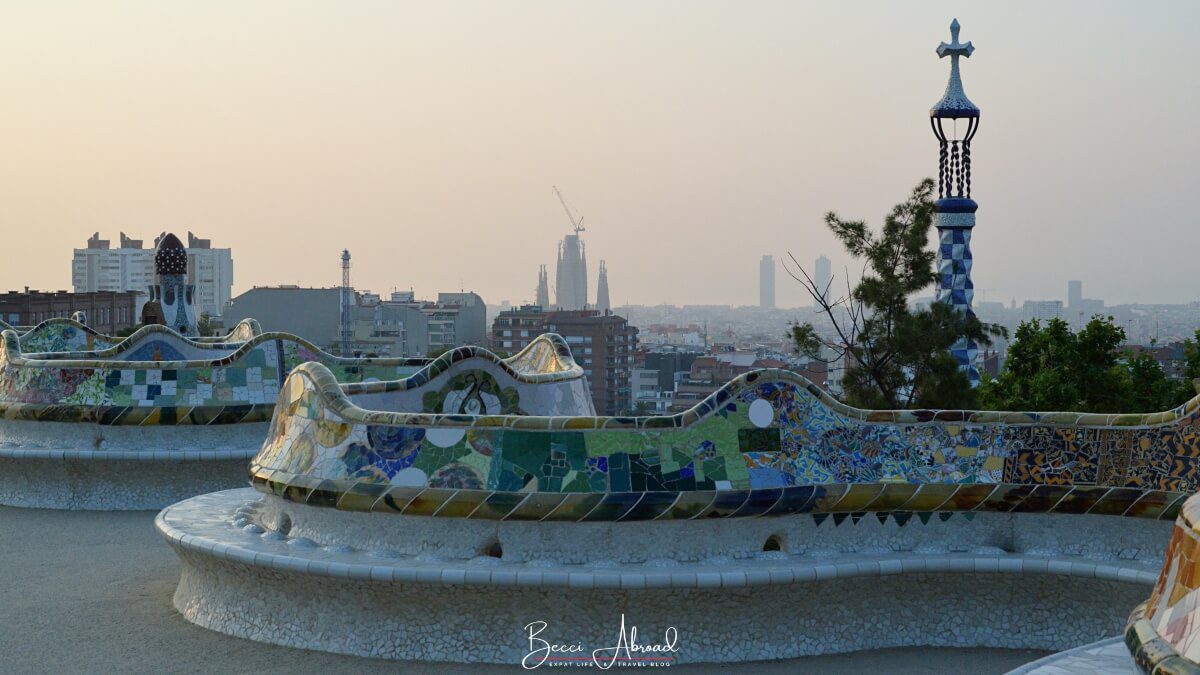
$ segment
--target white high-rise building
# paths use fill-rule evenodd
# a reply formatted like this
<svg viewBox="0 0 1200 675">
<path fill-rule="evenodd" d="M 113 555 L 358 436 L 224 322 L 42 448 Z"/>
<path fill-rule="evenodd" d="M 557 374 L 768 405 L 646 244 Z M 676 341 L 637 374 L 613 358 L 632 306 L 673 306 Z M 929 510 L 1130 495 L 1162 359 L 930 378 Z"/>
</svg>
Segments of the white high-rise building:
<svg viewBox="0 0 1200 675">
<path fill-rule="evenodd" d="M 87 242 L 87 247 L 73 250 L 72 273 L 73 290 L 78 293 L 100 291 L 134 291 L 146 294 L 155 281 L 154 247 L 144 248 L 142 240 L 133 239 L 120 232 L 120 247 L 112 248 L 109 240 L 101 240 L 97 231 Z M 187 244 L 188 264 L 188 283 L 195 286 L 195 305 L 198 312 L 215 317 L 220 316 L 232 297 L 233 269 L 231 249 L 211 248 L 211 240 L 198 238 L 189 231 Z M 139 302 L 139 311 L 144 299 Z"/>
<path fill-rule="evenodd" d="M 1028 300 L 1024 302 L 1022 309 L 1022 319 L 1027 320 L 1033 319 L 1044 322 L 1054 319 L 1062 319 L 1064 314 L 1064 308 L 1062 300 Z"/>
</svg>

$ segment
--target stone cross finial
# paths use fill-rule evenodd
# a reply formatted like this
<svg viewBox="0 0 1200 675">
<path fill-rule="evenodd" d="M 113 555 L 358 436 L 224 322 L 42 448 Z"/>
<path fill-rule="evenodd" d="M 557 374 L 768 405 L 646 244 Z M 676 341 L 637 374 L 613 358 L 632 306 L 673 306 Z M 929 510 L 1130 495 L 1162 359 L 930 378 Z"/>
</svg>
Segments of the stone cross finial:
<svg viewBox="0 0 1200 675">
<path fill-rule="evenodd" d="M 956 64 L 958 56 L 963 56 L 969 58 L 974 51 L 974 47 L 970 41 L 964 44 L 959 42 L 960 25 L 955 17 L 950 26 L 952 42 L 948 44 L 944 42 L 940 43 L 937 49 L 937 53 L 940 58 L 949 55 L 952 59 Z"/>
<path fill-rule="evenodd" d="M 951 56 L 950 78 L 943 99 L 930 110 L 931 117 L 952 119 L 965 118 L 974 118 L 979 116 L 979 109 L 965 95 L 962 85 L 959 66 L 959 56 L 970 57 L 975 48 L 971 42 L 959 43 L 960 26 L 956 18 L 950 25 L 952 41 L 949 43 L 941 42 L 936 50 L 939 58 Z"/>
</svg>

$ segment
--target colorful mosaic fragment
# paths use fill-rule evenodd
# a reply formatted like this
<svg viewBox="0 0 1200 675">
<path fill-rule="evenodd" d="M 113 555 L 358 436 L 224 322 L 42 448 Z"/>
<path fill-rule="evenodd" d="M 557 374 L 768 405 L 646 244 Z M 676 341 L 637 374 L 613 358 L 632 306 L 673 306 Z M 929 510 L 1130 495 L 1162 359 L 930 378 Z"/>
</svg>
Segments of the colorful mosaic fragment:
<svg viewBox="0 0 1200 675">
<path fill-rule="evenodd" d="M 1125 634 L 1127 644 L 1138 666 L 1146 673 L 1200 673 L 1200 565 L 1200 497 L 1194 496 L 1186 501 L 1179 512 L 1160 575 L 1149 599 L 1132 612 Z"/>
</svg>

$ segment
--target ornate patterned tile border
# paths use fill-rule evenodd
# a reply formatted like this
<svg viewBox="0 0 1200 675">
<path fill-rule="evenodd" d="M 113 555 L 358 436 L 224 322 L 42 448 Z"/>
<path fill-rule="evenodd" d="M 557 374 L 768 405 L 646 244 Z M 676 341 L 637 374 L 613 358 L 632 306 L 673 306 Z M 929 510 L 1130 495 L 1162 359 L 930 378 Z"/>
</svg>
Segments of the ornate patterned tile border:
<svg viewBox="0 0 1200 675">
<path fill-rule="evenodd" d="M 863 411 L 840 404 L 801 377 L 783 370 L 760 370 L 735 379 L 689 411 L 665 417 L 570 417 L 421 414 L 362 409 L 353 400 L 355 389 L 342 386 L 319 363 L 299 366 L 285 383 L 266 442 L 250 468 L 258 489 L 314 505 L 419 515 L 503 519 L 600 520 L 737 517 L 803 512 L 836 514 L 989 511 L 1086 513 L 1172 519 L 1184 495 L 1200 487 L 1200 436 L 1197 430 L 1197 399 L 1169 412 L 1144 415 L 1101 415 L 952 411 Z"/>
<path fill-rule="evenodd" d="M 239 344 L 188 342 L 170 329 L 154 326 L 140 329 L 137 340 L 130 339 L 110 348 L 96 351 L 23 354 L 19 336 L 11 329 L 0 334 L 0 418 L 45 421 L 88 422 L 110 425 L 228 424 L 269 420 L 281 384 L 294 367 L 309 361 L 321 363 L 335 380 L 350 383 L 356 395 L 417 389 L 464 359 L 481 359 L 520 383 L 534 384 L 582 380 L 583 371 L 572 359 L 567 345 L 558 335 L 539 338 L 514 357 L 502 359 L 482 347 L 462 347 L 435 359 L 343 358 L 329 355 L 308 342 L 286 333 L 260 333 Z M 197 350 L 214 351 L 214 359 L 188 360 L 179 357 Z"/>
</svg>

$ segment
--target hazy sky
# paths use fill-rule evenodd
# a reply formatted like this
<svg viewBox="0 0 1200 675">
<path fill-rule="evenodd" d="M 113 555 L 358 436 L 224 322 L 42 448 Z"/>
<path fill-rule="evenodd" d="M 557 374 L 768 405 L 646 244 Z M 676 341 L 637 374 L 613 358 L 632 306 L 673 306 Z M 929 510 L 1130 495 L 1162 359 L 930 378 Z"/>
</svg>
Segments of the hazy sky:
<svg viewBox="0 0 1200 675">
<path fill-rule="evenodd" d="M 0 288 L 69 288 L 71 251 L 96 230 L 116 241 L 119 230 L 148 240 L 161 230 L 192 231 L 234 251 L 236 293 L 256 284 L 335 285 L 343 246 L 353 253 L 355 286 L 381 292 L 413 286 L 421 297 L 466 286 L 490 301 L 532 301 L 538 264 L 552 264 L 557 240 L 570 229 L 550 186 L 555 183 L 586 220 L 592 293 L 599 259 L 607 259 L 613 303 L 756 303 L 759 256 L 793 253 L 806 262 L 826 252 L 839 270 L 846 260 L 820 221 L 825 210 L 877 222 L 921 177 L 935 175 L 937 152 L 926 111 L 942 95 L 949 64 L 934 52 L 955 15 L 978 50 L 962 67 L 966 92 L 984 111 L 973 154 L 974 195 L 980 205 L 974 244 L 977 299 L 1064 298 L 1067 279 L 1083 278 L 1085 295 L 1115 301 L 1195 301 L 1200 233 L 1196 221 L 1199 80 L 1196 74 L 1200 2 L 1158 2 L 628 2 L 57 2 L 0 0 L 0 218 L 4 235 Z M 779 304 L 800 304 L 802 292 L 780 272 Z"/>
</svg>

